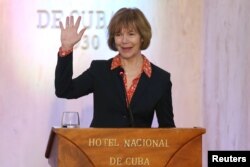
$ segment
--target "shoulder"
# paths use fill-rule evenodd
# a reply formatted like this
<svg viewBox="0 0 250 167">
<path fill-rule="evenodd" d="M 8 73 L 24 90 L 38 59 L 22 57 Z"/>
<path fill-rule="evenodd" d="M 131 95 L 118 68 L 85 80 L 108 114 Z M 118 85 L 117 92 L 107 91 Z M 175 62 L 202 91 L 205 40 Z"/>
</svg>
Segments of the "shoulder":
<svg viewBox="0 0 250 167">
<path fill-rule="evenodd" d="M 109 60 L 111 59 L 107 60 L 94 60 L 91 62 L 91 66 L 95 66 L 104 65 L 112 61 Z"/>
<path fill-rule="evenodd" d="M 110 60 L 94 60 L 92 61 L 90 66 L 90 70 L 94 72 L 94 71 L 97 72 L 110 70 L 112 59 L 108 59 Z"/>
<path fill-rule="evenodd" d="M 172 87 L 171 74 L 167 71 L 151 63 L 152 71 L 152 75 L 151 77 L 153 82 L 158 86 L 155 87 L 161 88 L 168 89 Z"/>
<path fill-rule="evenodd" d="M 158 77 L 162 78 L 161 77 L 163 78 L 170 79 L 170 75 L 172 75 L 167 71 L 157 66 L 152 63 L 151 62 L 152 72 L 152 76 Z"/>
</svg>

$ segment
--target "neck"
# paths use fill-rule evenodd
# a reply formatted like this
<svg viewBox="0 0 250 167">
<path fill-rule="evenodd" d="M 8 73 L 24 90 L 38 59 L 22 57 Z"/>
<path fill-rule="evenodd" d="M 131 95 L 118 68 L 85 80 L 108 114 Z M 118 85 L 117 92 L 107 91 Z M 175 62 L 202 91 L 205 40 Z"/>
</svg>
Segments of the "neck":
<svg viewBox="0 0 250 167">
<path fill-rule="evenodd" d="M 121 59 L 121 63 L 123 68 L 125 72 L 126 73 L 128 74 L 137 73 L 141 71 L 143 62 L 143 57 L 144 56 L 141 55 L 137 56 L 132 59 Z"/>
</svg>

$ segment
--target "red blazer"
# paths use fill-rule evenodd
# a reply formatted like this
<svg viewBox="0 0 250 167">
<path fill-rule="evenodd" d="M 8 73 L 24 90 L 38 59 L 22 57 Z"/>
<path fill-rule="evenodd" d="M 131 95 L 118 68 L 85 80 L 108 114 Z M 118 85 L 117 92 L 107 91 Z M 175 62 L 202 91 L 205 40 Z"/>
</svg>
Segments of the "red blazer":
<svg viewBox="0 0 250 167">
<path fill-rule="evenodd" d="M 130 111 L 128 111 L 126 104 L 126 99 L 123 82 L 120 73 L 120 68 L 110 70 L 112 59 L 106 60 L 98 60 L 92 61 L 90 68 L 83 72 L 81 75 L 72 80 L 73 70 L 72 60 L 73 58 L 72 54 L 65 57 L 58 57 L 55 75 L 55 88 L 57 97 L 71 99 L 81 97 L 90 93 L 93 93 L 94 103 L 94 112 L 91 127 L 131 127 L 131 119 L 130 112 L 132 113 L 133 123 L 135 127 L 151 127 L 155 111 L 159 126 L 160 127 L 175 127 L 172 104 L 172 99 L 171 92 L 172 84 L 170 80 L 170 74 L 151 63 L 152 69 L 152 74 L 150 78 L 144 73 L 142 74 L 130 104 Z"/>
</svg>

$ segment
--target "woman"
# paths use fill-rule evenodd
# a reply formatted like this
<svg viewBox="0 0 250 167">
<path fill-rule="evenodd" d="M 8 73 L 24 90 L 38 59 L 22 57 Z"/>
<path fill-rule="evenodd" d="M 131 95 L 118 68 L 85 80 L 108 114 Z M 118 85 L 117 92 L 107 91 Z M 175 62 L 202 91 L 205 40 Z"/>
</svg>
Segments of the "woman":
<svg viewBox="0 0 250 167">
<path fill-rule="evenodd" d="M 110 49 L 119 52 L 116 56 L 108 60 L 96 60 L 92 62 L 89 68 L 76 78 L 72 79 L 73 70 L 72 66 L 73 56 L 73 47 L 80 40 L 86 29 L 86 28 L 81 29 L 79 33 L 77 33 L 81 18 L 79 16 L 75 24 L 72 16 L 66 18 L 66 24 L 65 29 L 61 21 L 60 23 L 61 33 L 61 46 L 58 53 L 58 62 L 56 68 L 55 82 L 56 94 L 58 97 L 71 99 L 80 97 L 92 93 L 94 98 L 94 112 L 91 127 L 151 127 L 154 114 L 156 112 L 157 119 L 160 127 L 175 127 L 173 116 L 171 89 L 172 85 L 170 79 L 170 74 L 151 63 L 140 51 L 147 49 L 150 43 L 151 37 L 151 28 L 149 23 L 142 12 L 136 8 L 122 8 L 116 12 L 112 18 L 108 27 L 108 45 Z"/>
</svg>

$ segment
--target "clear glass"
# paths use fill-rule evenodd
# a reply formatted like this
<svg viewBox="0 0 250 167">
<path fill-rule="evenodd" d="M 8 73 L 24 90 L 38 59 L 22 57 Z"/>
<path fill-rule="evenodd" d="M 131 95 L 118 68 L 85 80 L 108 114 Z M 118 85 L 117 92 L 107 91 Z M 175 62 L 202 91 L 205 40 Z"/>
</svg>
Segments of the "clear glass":
<svg viewBox="0 0 250 167">
<path fill-rule="evenodd" d="M 65 128 L 79 128 L 80 126 L 80 121 L 78 112 L 63 112 L 62 119 L 62 127 Z"/>
</svg>

